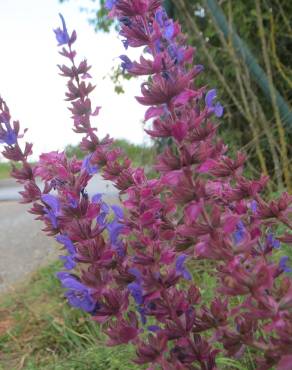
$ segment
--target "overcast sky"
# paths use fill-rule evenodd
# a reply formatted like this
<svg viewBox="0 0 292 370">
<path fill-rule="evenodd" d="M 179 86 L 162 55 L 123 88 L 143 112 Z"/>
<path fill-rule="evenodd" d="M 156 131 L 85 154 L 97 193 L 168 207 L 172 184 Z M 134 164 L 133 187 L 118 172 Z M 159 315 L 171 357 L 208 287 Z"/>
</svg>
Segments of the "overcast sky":
<svg viewBox="0 0 292 370">
<path fill-rule="evenodd" d="M 56 0 L 0 0 L 0 93 L 9 105 L 13 118 L 20 120 L 21 128 L 28 128 L 27 140 L 34 143 L 34 159 L 42 152 L 46 152 L 57 149 L 61 150 L 68 144 L 74 144 L 78 142 L 78 136 L 71 131 L 72 125 L 69 112 L 64 101 L 65 85 L 65 79 L 59 76 L 56 64 L 63 63 L 63 59 L 58 53 L 57 43 L 54 36 L 53 28 L 57 28 L 60 24 L 58 13 L 62 13 L 66 19 L 68 30 L 76 29 L 78 36 L 76 46 L 80 58 L 86 57 L 93 67 L 91 71 L 93 81 L 97 86 L 92 98 L 94 103 L 103 106 L 100 114 L 94 122 L 98 128 L 101 136 L 107 133 L 116 138 L 126 138 L 133 143 L 142 143 L 146 141 L 142 126 L 142 120 L 145 109 L 137 104 L 133 96 L 141 94 L 138 81 L 123 82 L 126 91 L 126 95 L 116 95 L 111 81 L 108 76 L 113 65 L 119 63 L 118 56 L 125 53 L 120 39 L 115 33 L 107 34 L 102 33 L 96 34 L 87 21 L 88 15 L 80 11 L 80 6 L 93 5 L 89 0 L 74 0 L 61 4 Z"/>
</svg>

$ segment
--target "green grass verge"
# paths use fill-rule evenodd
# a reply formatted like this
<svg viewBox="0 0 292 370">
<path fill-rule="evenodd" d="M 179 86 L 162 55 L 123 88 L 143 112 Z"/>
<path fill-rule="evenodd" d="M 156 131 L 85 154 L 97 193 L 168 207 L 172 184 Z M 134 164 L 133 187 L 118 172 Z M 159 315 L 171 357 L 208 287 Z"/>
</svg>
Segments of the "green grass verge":
<svg viewBox="0 0 292 370">
<path fill-rule="evenodd" d="M 3 179 L 9 178 L 10 177 L 11 165 L 10 163 L 0 163 L 0 180 Z"/>
<path fill-rule="evenodd" d="M 62 269 L 60 263 L 55 263 L 47 267 L 40 269 L 29 282 L 17 289 L 15 293 L 3 296 L 0 301 L 0 370 L 40 370 L 126 370 L 142 368 L 131 363 L 130 359 L 133 358 L 133 350 L 130 346 L 106 347 L 106 339 L 100 331 L 99 326 L 80 311 L 69 307 L 63 297 L 63 293 L 59 283 L 55 277 L 55 272 Z"/>
<path fill-rule="evenodd" d="M 130 346 L 107 347 L 105 337 L 101 332 L 99 326 L 80 311 L 69 307 L 63 296 L 63 291 L 54 274 L 62 268 L 58 261 L 48 266 L 37 271 L 28 282 L 17 288 L 15 292 L 4 295 L 0 300 L 0 370 L 118 370 L 132 370 L 145 368 L 133 364 L 130 359 L 134 357 L 134 349 Z M 194 275 L 195 280 L 200 280 L 204 300 L 208 302 L 215 280 L 206 273 Z M 248 366 L 247 361 L 239 362 L 220 357 L 218 361 L 219 369 L 237 369 L 244 370 L 255 369 L 251 366 Z"/>
</svg>

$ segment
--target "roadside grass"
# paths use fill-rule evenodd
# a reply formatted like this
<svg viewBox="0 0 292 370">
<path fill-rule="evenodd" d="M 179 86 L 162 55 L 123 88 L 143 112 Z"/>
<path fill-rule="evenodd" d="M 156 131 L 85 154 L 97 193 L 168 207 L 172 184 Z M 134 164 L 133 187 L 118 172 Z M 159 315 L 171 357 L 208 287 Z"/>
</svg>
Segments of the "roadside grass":
<svg viewBox="0 0 292 370">
<path fill-rule="evenodd" d="M 11 165 L 10 163 L 0 163 L 0 180 L 3 179 L 9 178 L 10 177 Z"/>
<path fill-rule="evenodd" d="M 0 370 L 94 370 L 128 370 L 141 368 L 131 363 L 130 359 L 134 357 L 133 350 L 130 346 L 106 347 L 106 339 L 99 329 L 99 325 L 92 321 L 80 311 L 69 307 L 63 297 L 63 293 L 59 283 L 54 274 L 61 269 L 61 265 L 58 261 L 46 267 L 41 269 L 35 273 L 29 282 L 18 288 L 15 292 L 7 294 L 0 298 Z"/>
<path fill-rule="evenodd" d="M 145 366 L 137 366 L 131 362 L 131 358 L 135 357 L 133 347 L 129 346 L 109 347 L 106 344 L 106 337 L 101 332 L 98 325 L 80 311 L 69 306 L 63 297 L 63 291 L 55 276 L 56 272 L 62 269 L 62 264 L 58 261 L 37 271 L 30 280 L 19 287 L 13 292 L 0 297 L 0 370 L 127 370 L 145 369 Z M 207 272 L 208 266 L 197 266 L 198 273 L 194 273 L 194 280 L 200 283 L 203 300 L 207 302 L 212 299 L 213 290 L 215 285 L 215 277 Z M 218 368 L 224 370 L 248 370 L 255 369 L 251 360 L 247 358 L 237 361 L 220 356 L 218 360 Z"/>
</svg>

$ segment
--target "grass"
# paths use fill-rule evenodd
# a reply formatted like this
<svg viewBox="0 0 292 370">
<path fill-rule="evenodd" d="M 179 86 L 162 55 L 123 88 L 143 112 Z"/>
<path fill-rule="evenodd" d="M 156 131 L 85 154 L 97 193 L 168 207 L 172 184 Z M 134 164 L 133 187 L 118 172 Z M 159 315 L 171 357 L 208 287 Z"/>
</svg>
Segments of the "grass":
<svg viewBox="0 0 292 370">
<path fill-rule="evenodd" d="M 11 165 L 10 163 L 0 163 L 0 180 L 5 179 L 10 177 Z"/>
<path fill-rule="evenodd" d="M 58 281 L 55 277 L 55 273 L 61 269 L 61 265 L 58 261 L 37 271 L 30 280 L 19 287 L 11 294 L 7 294 L 0 298 L 0 370 L 94 370 L 132 370 L 144 368 L 133 364 L 130 359 L 134 357 L 133 346 L 106 347 L 106 337 L 101 332 L 98 325 L 92 321 L 80 311 L 69 307 L 63 297 L 63 292 Z M 218 359 L 218 369 L 230 370 L 235 369 L 244 370 L 255 369 L 246 361 L 236 361 L 222 357 Z M 206 302 L 211 299 L 210 295 L 216 279 L 204 272 L 200 277 L 194 276 L 195 280 L 199 279 L 202 287 L 203 298 Z"/>
<path fill-rule="evenodd" d="M 107 347 L 105 337 L 100 331 L 98 325 L 92 321 L 80 311 L 69 307 L 63 298 L 63 293 L 54 273 L 62 268 L 58 262 L 36 272 L 30 281 L 12 293 L 1 298 L 0 303 L 0 370 L 40 370 L 124 370 L 139 369 L 129 361 L 133 356 L 133 351 L 131 347 Z"/>
</svg>

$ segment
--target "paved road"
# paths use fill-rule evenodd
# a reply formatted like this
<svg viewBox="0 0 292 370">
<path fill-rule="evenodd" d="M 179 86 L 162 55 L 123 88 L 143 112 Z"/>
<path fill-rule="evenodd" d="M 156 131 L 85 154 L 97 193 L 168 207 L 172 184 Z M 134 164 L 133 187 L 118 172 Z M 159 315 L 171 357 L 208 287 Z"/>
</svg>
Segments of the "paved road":
<svg viewBox="0 0 292 370">
<path fill-rule="evenodd" d="M 19 195 L 19 191 L 23 190 L 22 186 L 21 186 L 12 179 L 6 179 L 4 180 L 0 180 L 0 202 L 5 201 L 18 200 L 22 197 Z M 89 183 L 87 187 L 87 190 L 90 195 L 97 193 L 103 193 L 109 196 L 116 196 L 117 191 L 112 184 L 108 181 L 103 180 L 100 175 L 96 175 Z"/>
<path fill-rule="evenodd" d="M 53 238 L 48 237 L 41 231 L 42 223 L 34 220 L 34 216 L 26 212 L 30 205 L 19 204 L 17 201 L 20 197 L 18 193 L 21 189 L 13 180 L 0 180 L 0 292 L 5 291 L 24 278 L 30 273 L 40 266 L 57 257 L 57 248 Z M 109 183 L 96 176 L 88 186 L 88 193 L 91 195 L 97 193 L 104 193 L 106 201 L 115 202 L 117 192 L 115 188 Z"/>
</svg>

